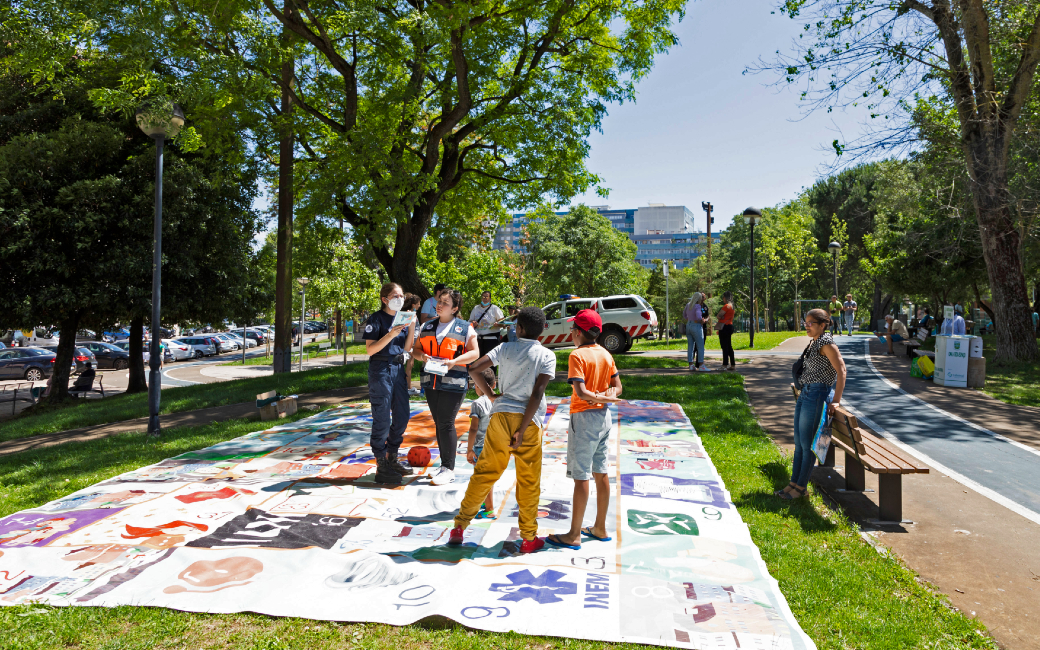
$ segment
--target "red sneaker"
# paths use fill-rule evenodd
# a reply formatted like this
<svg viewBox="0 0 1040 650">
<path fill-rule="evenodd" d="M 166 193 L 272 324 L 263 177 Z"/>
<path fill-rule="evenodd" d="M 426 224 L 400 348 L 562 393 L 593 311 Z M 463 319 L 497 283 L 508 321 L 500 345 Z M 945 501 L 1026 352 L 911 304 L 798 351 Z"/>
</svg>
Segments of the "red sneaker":
<svg viewBox="0 0 1040 650">
<path fill-rule="evenodd" d="M 536 537 L 530 540 L 523 540 L 523 541 L 520 547 L 520 553 L 530 553 L 535 552 L 541 549 L 545 546 L 545 542 L 543 538 Z"/>
<path fill-rule="evenodd" d="M 464 529 L 460 526 L 455 526 L 450 533 L 448 544 L 451 545 L 461 545 L 463 542 Z"/>
</svg>

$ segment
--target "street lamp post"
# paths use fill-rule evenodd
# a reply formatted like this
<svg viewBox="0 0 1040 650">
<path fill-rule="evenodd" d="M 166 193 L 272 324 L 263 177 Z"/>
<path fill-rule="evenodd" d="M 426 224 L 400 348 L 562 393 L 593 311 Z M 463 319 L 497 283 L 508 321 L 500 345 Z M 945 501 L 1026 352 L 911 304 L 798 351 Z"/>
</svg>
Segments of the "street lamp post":
<svg viewBox="0 0 1040 650">
<path fill-rule="evenodd" d="M 147 135 L 155 140 L 156 146 L 155 171 L 155 189 L 153 235 L 152 323 L 151 340 L 149 352 L 149 406 L 148 435 L 155 437 L 160 435 L 159 411 L 161 382 L 160 365 L 161 343 L 162 337 L 160 329 L 161 284 L 162 181 L 164 141 L 176 137 L 184 123 L 184 114 L 180 106 L 165 100 L 156 100 L 143 105 L 136 111 L 136 120 L 139 127 Z"/>
<path fill-rule="evenodd" d="M 302 286 L 301 295 L 301 318 L 299 326 L 300 344 L 300 352 L 299 371 L 302 372 L 303 358 L 304 321 L 305 315 L 305 295 L 306 287 L 309 282 L 309 279 L 305 277 L 297 278 L 297 282 Z"/>
<path fill-rule="evenodd" d="M 754 335 L 757 324 L 757 314 L 755 308 L 755 291 L 754 287 L 755 273 L 755 249 L 754 228 L 762 219 L 762 214 L 760 210 L 749 206 L 742 214 L 750 227 L 751 262 L 750 269 L 750 287 L 752 320 L 752 324 L 749 330 L 749 348 L 754 349 Z"/>
<path fill-rule="evenodd" d="M 831 242 L 828 246 L 828 251 L 832 254 L 834 263 L 833 267 L 834 295 L 840 298 L 838 290 L 838 255 L 842 245 L 838 242 Z"/>
<path fill-rule="evenodd" d="M 666 317 L 665 326 L 666 324 L 665 333 L 666 341 L 670 339 L 670 321 L 669 298 L 669 268 L 670 262 L 666 259 L 663 264 L 663 274 L 666 285 Z"/>
</svg>

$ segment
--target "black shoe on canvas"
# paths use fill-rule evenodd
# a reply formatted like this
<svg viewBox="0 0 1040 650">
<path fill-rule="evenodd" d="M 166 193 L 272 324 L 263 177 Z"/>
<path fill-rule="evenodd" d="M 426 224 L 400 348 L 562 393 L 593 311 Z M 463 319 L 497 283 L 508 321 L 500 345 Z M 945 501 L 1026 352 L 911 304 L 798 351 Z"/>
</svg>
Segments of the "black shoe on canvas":
<svg viewBox="0 0 1040 650">
<path fill-rule="evenodd" d="M 386 457 L 377 459 L 377 470 L 374 479 L 376 483 L 395 485 L 400 485 L 402 481 L 402 475 L 395 470 Z"/>
</svg>

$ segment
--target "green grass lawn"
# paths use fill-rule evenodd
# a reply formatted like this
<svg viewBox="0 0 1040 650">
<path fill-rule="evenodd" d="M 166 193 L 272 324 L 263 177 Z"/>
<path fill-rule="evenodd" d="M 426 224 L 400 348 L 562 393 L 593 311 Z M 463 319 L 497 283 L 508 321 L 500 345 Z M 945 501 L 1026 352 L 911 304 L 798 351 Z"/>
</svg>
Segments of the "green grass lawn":
<svg viewBox="0 0 1040 650">
<path fill-rule="evenodd" d="M 787 482 L 789 462 L 754 421 L 739 374 L 684 377 L 624 377 L 626 398 L 679 402 L 694 423 L 766 562 L 803 628 L 820 648 L 995 648 L 981 624 L 951 609 L 945 597 L 933 593 L 896 559 L 865 544 L 842 514 L 828 509 L 818 496 L 792 503 L 780 501 L 770 493 Z M 29 605 L 0 608 L 3 647 L 18 650 L 45 648 L 110 649 L 262 649 L 363 648 L 367 650 L 613 650 L 638 646 L 473 631 L 436 625 L 339 624 L 292 618 L 277 619 L 254 614 L 201 615 L 156 608 L 54 608 Z M 30 508 L 137 467 L 262 428 L 258 421 L 241 421 L 167 430 L 158 444 L 137 433 L 66 445 L 0 458 L 0 516 Z M 550 384 L 550 394 L 569 395 L 566 384 Z"/>
<path fill-rule="evenodd" d="M 367 384 L 367 364 L 350 364 L 346 365 L 239 380 L 164 389 L 161 395 L 161 413 L 166 414 L 255 400 L 257 394 L 273 390 L 283 394 L 299 394 Z M 117 395 L 100 400 L 79 400 L 60 407 L 51 407 L 41 404 L 41 409 L 28 411 L 16 418 L 0 423 L 0 441 L 148 416 L 147 393 Z"/>
<path fill-rule="evenodd" d="M 787 339 L 800 336 L 805 336 L 804 332 L 756 332 L 754 349 L 749 346 L 749 333 L 733 333 L 732 340 L 734 350 L 766 350 L 771 349 Z M 658 340 L 639 339 L 633 343 L 632 351 L 665 350 L 685 350 L 687 346 L 686 338 L 680 339 Z M 721 350 L 721 346 L 717 332 L 706 338 L 705 348 L 709 350 Z"/>
</svg>

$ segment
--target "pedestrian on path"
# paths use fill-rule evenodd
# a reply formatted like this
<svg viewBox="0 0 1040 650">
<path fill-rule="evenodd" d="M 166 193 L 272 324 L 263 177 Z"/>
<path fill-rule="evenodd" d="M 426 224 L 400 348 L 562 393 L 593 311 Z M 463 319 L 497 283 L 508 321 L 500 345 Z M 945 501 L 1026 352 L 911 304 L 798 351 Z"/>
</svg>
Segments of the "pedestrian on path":
<svg viewBox="0 0 1040 650">
<path fill-rule="evenodd" d="M 831 321 L 830 326 L 831 334 L 836 336 L 840 331 L 841 316 L 843 309 L 842 303 L 838 299 L 837 295 L 832 295 L 828 308 Z"/>
<path fill-rule="evenodd" d="M 858 309 L 858 305 L 856 301 L 854 301 L 851 293 L 846 295 L 846 300 L 843 304 L 845 326 L 848 330 L 848 334 L 851 335 L 853 330 L 853 323 Z M 839 334 L 841 328 L 839 326 Z"/>
<path fill-rule="evenodd" d="M 420 380 L 434 421 L 441 465 L 431 476 L 432 485 L 443 485 L 454 482 L 454 471 L 458 443 L 455 421 L 468 388 L 469 376 L 467 365 L 479 357 L 477 335 L 473 327 L 458 315 L 462 302 L 461 292 L 446 288 L 437 300 L 437 319 L 424 323 L 414 344 L 413 354 L 416 359 L 425 363 Z"/>
<path fill-rule="evenodd" d="M 381 287 L 380 296 L 383 308 L 373 313 L 366 322 L 363 335 L 370 360 L 368 370 L 369 396 L 372 407 L 371 447 L 377 462 L 376 483 L 400 484 L 403 476 L 412 476 L 412 471 L 399 463 L 398 453 L 410 416 L 408 392 L 410 378 L 405 375 L 406 350 L 411 349 L 414 336 L 414 324 L 392 326 L 397 312 L 404 307 L 404 292 L 397 283 L 386 283 Z"/>
<path fill-rule="evenodd" d="M 491 302 L 491 294 L 488 290 L 481 293 L 481 303 L 472 309 L 469 318 L 470 324 L 477 330 L 486 330 L 482 333 L 478 333 L 478 346 L 481 357 L 486 354 L 501 342 L 501 332 L 497 329 L 493 329 L 496 324 L 505 317 L 502 310 Z"/>
<path fill-rule="evenodd" d="M 722 370 L 735 370 L 735 354 L 732 345 L 732 335 L 734 331 L 733 322 L 735 311 L 732 303 L 733 297 L 732 292 L 728 291 L 723 294 L 723 305 L 717 317 L 717 323 L 719 327 L 719 338 L 723 353 Z"/>
<path fill-rule="evenodd" d="M 825 409 L 829 416 L 840 403 L 846 380 L 846 369 L 845 364 L 831 334 L 827 332 L 829 321 L 829 314 L 822 309 L 813 309 L 807 313 L 804 323 L 807 335 L 812 339 L 803 354 L 801 372 L 797 379 L 801 386 L 795 409 L 794 420 L 794 431 L 795 447 L 790 485 L 775 493 L 784 500 L 792 500 L 804 496 L 816 459 L 813 449 L 813 439 L 822 419 Z"/>
<path fill-rule="evenodd" d="M 687 354 L 688 370 L 693 371 L 698 370 L 702 367 L 704 360 L 704 349 L 705 339 L 704 322 L 701 304 L 702 296 L 701 292 L 695 292 L 682 312 L 686 322 L 686 332 L 688 345 Z"/>
<path fill-rule="evenodd" d="M 445 289 L 446 285 L 442 283 L 438 283 L 434 285 L 433 296 L 427 299 L 423 304 L 419 314 L 419 323 L 422 324 L 429 320 L 437 318 L 436 308 L 437 300 Z"/>
</svg>

